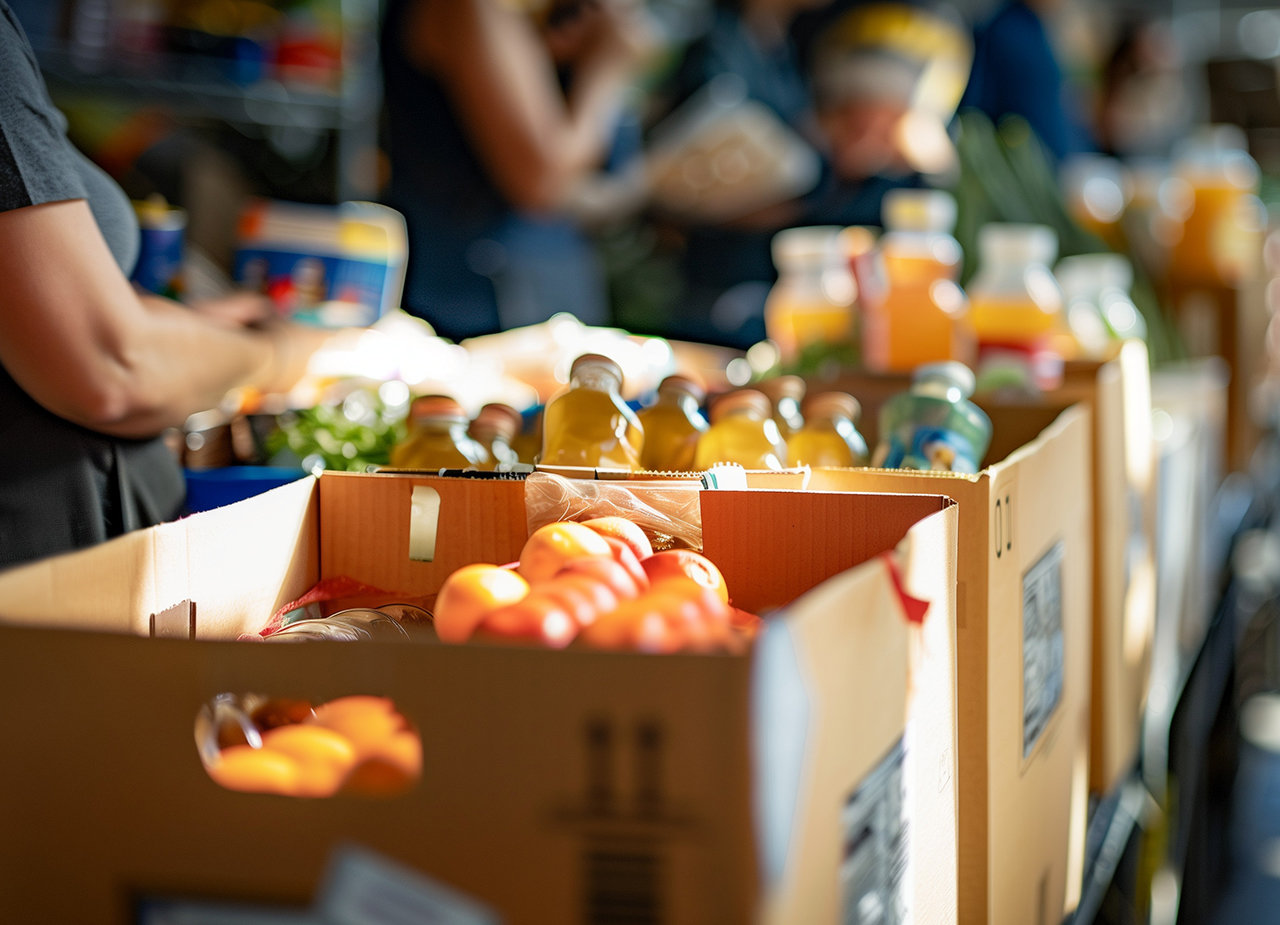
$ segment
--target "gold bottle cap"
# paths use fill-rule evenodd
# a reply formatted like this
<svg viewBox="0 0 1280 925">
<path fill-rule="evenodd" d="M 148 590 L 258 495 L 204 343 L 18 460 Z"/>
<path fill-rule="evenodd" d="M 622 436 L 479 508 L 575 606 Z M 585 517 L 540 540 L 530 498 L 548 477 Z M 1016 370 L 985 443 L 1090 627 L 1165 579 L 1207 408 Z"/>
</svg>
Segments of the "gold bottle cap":
<svg viewBox="0 0 1280 925">
<path fill-rule="evenodd" d="M 623 373 L 620 365 L 610 357 L 601 354 L 589 353 L 578 356 L 573 362 L 570 369 L 570 379 L 574 378 L 582 371 L 589 368 L 595 368 L 608 373 L 617 379 L 620 388 L 623 381 Z"/>
<path fill-rule="evenodd" d="M 852 421 L 857 422 L 861 412 L 860 402 L 848 392 L 830 391 L 812 394 L 805 401 L 803 407 L 804 416 L 808 419 L 845 417 Z"/>
<path fill-rule="evenodd" d="M 753 389 L 738 389 L 719 396 L 712 404 L 710 410 L 711 422 L 715 423 L 730 414 L 742 411 L 754 411 L 762 418 L 769 417 L 771 413 L 771 404 L 767 396 L 763 392 Z"/>
<path fill-rule="evenodd" d="M 519 411 L 506 403 L 492 402 L 482 406 L 471 424 L 471 428 L 474 433 L 490 435 L 501 435 L 509 441 L 523 428 L 523 419 Z"/>
<path fill-rule="evenodd" d="M 794 375 L 783 375 L 761 380 L 753 386 L 768 397 L 773 404 L 784 398 L 788 398 L 799 401 L 804 397 L 806 390 L 806 383 L 801 377 Z"/>
<path fill-rule="evenodd" d="M 673 391 L 691 396 L 700 404 L 705 400 L 706 396 L 705 386 L 691 375 L 679 373 L 669 375 L 662 380 L 658 388 L 658 393 Z"/>
<path fill-rule="evenodd" d="M 414 399 L 410 407 L 409 416 L 412 421 L 439 420 L 457 420 L 466 421 L 467 417 L 465 410 L 459 402 L 450 396 L 435 394 L 420 396 Z"/>
</svg>

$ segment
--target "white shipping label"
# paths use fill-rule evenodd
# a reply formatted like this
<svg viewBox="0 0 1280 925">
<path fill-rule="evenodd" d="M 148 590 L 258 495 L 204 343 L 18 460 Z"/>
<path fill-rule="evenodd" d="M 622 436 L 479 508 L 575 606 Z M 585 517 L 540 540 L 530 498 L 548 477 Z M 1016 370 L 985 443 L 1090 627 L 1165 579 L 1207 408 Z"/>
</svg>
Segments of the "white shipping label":
<svg viewBox="0 0 1280 925">
<path fill-rule="evenodd" d="M 1064 554 L 1063 545 L 1060 540 L 1024 574 L 1022 587 L 1023 661 L 1023 759 L 1029 755 L 1048 724 L 1061 699 L 1064 680 L 1063 592 L 1062 569 Z"/>
<path fill-rule="evenodd" d="M 906 752 L 904 742 L 901 738 L 863 780 L 848 799 L 842 814 L 844 848 L 840 872 L 842 904 L 841 925 L 902 925 L 910 919 L 905 884 L 909 840 L 903 772 Z"/>
</svg>

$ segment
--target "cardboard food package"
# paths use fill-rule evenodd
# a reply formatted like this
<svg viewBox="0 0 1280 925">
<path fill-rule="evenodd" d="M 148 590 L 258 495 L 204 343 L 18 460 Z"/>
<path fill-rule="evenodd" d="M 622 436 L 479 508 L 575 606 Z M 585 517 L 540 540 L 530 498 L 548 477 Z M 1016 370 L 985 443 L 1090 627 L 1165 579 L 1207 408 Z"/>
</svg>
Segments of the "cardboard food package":
<svg viewBox="0 0 1280 925">
<path fill-rule="evenodd" d="M 699 500 L 703 547 L 721 568 L 738 606 L 771 615 L 748 655 L 669 655 L 434 642 L 274 644 L 236 640 L 324 579 L 344 579 L 426 602 L 454 568 L 472 561 L 513 561 L 528 533 L 522 481 L 326 472 L 231 505 L 0 574 L 0 690 L 25 708 L 0 713 L 0 734 L 23 758 L 0 763 L 0 816 L 17 836 L 0 846 L 0 905 L 18 921 L 132 921 L 138 905 L 167 898 L 305 905 L 336 846 L 357 844 L 482 903 L 504 922 L 605 922 L 641 911 L 663 922 L 836 922 L 855 908 L 896 909 L 900 921 L 956 923 L 954 640 L 956 506 L 940 496 L 703 489 Z M 421 781 L 399 797 L 308 799 L 224 791 L 205 773 L 192 732 L 201 705 L 223 692 L 252 692 L 319 703 L 350 693 L 388 696 L 419 731 L 424 749 Z"/>
<path fill-rule="evenodd" d="M 960 511 L 957 586 L 959 869 L 959 921 L 1003 925 L 1061 921 L 1077 905 L 1081 891 L 1088 806 L 1091 717 L 1094 533 L 1092 415 L 1084 403 L 987 403 L 984 407 L 993 420 L 993 439 L 985 467 L 975 475 L 879 469 L 813 469 L 808 488 L 823 491 L 943 494 L 956 500 Z M 864 402 L 864 421 L 873 420 L 880 403 L 906 386 L 907 377 L 847 377 L 838 384 Z"/>
</svg>

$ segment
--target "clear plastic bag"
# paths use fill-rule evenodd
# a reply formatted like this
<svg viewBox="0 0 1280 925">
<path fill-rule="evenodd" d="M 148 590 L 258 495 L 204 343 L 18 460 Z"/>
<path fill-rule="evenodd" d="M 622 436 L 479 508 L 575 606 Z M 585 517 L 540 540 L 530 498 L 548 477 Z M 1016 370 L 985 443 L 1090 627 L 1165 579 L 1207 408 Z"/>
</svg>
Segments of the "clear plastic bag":
<svg viewBox="0 0 1280 925">
<path fill-rule="evenodd" d="M 622 481 L 570 479 L 547 472 L 533 472 L 525 479 L 525 500 L 529 533 L 548 523 L 567 520 L 579 521 L 606 516 L 621 516 L 639 525 L 649 537 L 655 550 L 682 547 L 702 550 L 702 533 L 699 482 L 670 480 Z"/>
</svg>

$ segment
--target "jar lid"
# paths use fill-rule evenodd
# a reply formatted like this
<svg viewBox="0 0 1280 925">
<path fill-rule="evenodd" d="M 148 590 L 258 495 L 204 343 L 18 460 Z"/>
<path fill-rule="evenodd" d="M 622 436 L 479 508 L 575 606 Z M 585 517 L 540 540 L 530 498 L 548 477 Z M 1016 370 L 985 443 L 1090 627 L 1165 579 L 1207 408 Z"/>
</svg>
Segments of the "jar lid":
<svg viewBox="0 0 1280 925">
<path fill-rule="evenodd" d="M 946 191 L 933 189 L 896 188 L 886 192 L 882 201 L 882 219 L 886 230 L 916 232 L 951 233 L 955 226 L 957 211 L 956 199 Z"/>
<path fill-rule="evenodd" d="M 711 404 L 710 417 L 713 424 L 730 414 L 741 411 L 754 411 L 761 418 L 769 417 L 772 409 L 770 401 L 764 393 L 757 390 L 744 388 L 722 394 Z"/>
<path fill-rule="evenodd" d="M 803 412 L 806 419 L 844 417 L 856 423 L 861 413 L 861 403 L 851 394 L 839 390 L 812 394 L 804 401 Z"/>
<path fill-rule="evenodd" d="M 439 420 L 455 420 L 464 422 L 468 419 L 465 410 L 459 402 L 450 396 L 438 394 L 421 395 L 414 399 L 410 407 L 409 416 L 412 421 Z"/>
</svg>

